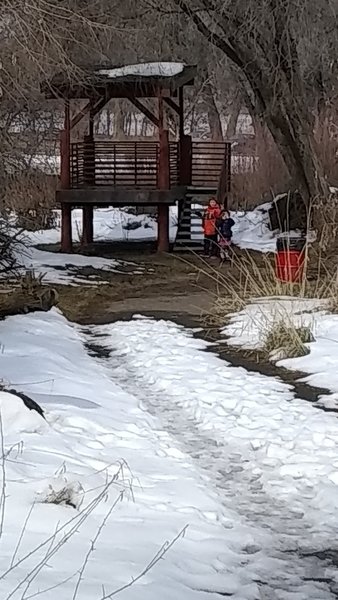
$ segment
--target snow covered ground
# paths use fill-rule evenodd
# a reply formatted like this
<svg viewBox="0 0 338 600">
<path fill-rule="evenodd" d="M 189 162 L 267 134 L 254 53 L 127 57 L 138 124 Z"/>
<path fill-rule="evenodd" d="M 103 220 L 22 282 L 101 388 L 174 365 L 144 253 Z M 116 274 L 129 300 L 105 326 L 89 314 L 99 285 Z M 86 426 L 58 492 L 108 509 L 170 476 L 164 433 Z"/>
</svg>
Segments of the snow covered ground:
<svg viewBox="0 0 338 600">
<path fill-rule="evenodd" d="M 0 559 L 0 584 L 2 600 L 41 597 L 45 600 L 102 600 L 137 576 L 154 557 L 165 540 L 173 540 L 187 524 L 188 528 L 160 562 L 120 595 L 127 599 L 211 599 L 222 594 L 237 600 L 330 600 L 336 597 L 337 571 L 325 557 L 325 551 L 336 549 L 338 494 L 338 420 L 293 397 L 289 388 L 277 380 L 231 367 L 206 350 L 207 344 L 192 337 L 191 333 L 169 322 L 141 319 L 82 330 L 70 324 L 55 310 L 50 313 L 13 317 L 0 323 L 2 349 L 0 377 L 36 400 L 45 410 L 46 421 L 0 392 L 0 402 L 6 450 L 12 448 L 5 461 L 6 499 Z M 53 503 L 61 489 L 66 490 L 76 508 Z M 101 347 L 105 358 L 98 359 L 85 353 L 84 342 Z M 93 539 L 95 550 L 90 552 Z"/>
<path fill-rule="evenodd" d="M 126 241 L 155 240 L 157 236 L 157 223 L 151 216 L 130 214 L 120 209 L 110 208 L 94 210 L 94 240 L 99 241 L 105 240 L 118 241 Z M 276 235 L 269 228 L 268 210 L 271 204 L 265 204 L 252 211 L 243 211 L 231 212 L 236 224 L 233 229 L 234 235 L 234 243 L 242 248 L 255 249 L 262 252 L 275 251 L 276 243 Z M 57 211 L 57 224 L 56 229 L 26 233 L 32 244 L 54 244 L 60 242 L 60 215 Z M 82 213 L 80 209 L 74 209 L 72 213 L 72 224 L 74 240 L 79 241 L 82 231 Z M 174 242 L 177 226 L 177 207 L 170 207 L 170 239 Z M 203 238 L 202 225 L 198 235 Z"/>
<path fill-rule="evenodd" d="M 143 272 L 142 266 L 138 266 L 116 260 L 76 255 L 68 255 L 38 250 L 35 246 L 41 244 L 55 244 L 60 242 L 60 214 L 57 210 L 57 223 L 54 229 L 31 232 L 25 232 L 24 236 L 28 243 L 29 247 L 22 257 L 21 261 L 26 268 L 34 269 L 37 274 L 44 273 L 46 282 L 57 283 L 68 283 L 72 285 L 97 283 L 101 280 L 93 273 L 88 277 L 79 273 L 79 269 L 86 267 L 111 272 L 120 272 L 122 268 L 126 267 L 135 274 L 139 274 Z M 155 240 L 157 236 L 157 224 L 155 219 L 148 215 L 134 215 L 120 209 L 110 208 L 94 210 L 94 241 L 138 241 Z M 275 236 L 268 228 L 268 205 L 264 205 L 250 212 L 241 212 L 232 213 L 235 221 L 234 231 L 234 241 L 239 247 L 258 250 L 263 252 L 274 251 L 276 242 Z M 82 211 L 75 208 L 72 212 L 72 224 L 74 241 L 79 242 L 82 232 Z M 177 226 L 177 207 L 170 207 L 170 241 L 175 241 Z M 201 221 L 194 231 L 194 239 L 202 239 L 203 234 Z"/>
<path fill-rule="evenodd" d="M 121 272 L 121 266 L 126 265 L 135 274 L 143 273 L 143 268 L 140 266 L 132 266 L 131 263 L 127 263 L 117 260 L 91 256 L 87 256 L 76 254 L 66 254 L 41 251 L 31 246 L 20 258 L 21 263 L 25 269 L 33 270 L 36 275 L 43 274 L 45 282 L 56 284 L 74 285 L 85 284 L 87 285 L 105 283 L 105 281 L 99 278 L 99 275 L 92 272 L 85 276 L 80 269 L 88 268 L 109 273 L 117 272 Z"/>
<path fill-rule="evenodd" d="M 275 298 L 271 297 L 258 300 L 248 305 L 241 311 L 230 316 L 230 320 L 223 331 L 227 337 L 228 345 L 251 349 L 262 349 L 265 337 L 271 328 L 281 321 L 288 326 L 305 327 L 310 328 L 314 338 L 313 342 L 305 344 L 309 351 L 307 355 L 295 358 L 288 358 L 277 361 L 277 365 L 296 371 L 310 374 L 300 380 L 315 386 L 332 390 L 332 395 L 323 395 L 319 401 L 328 407 L 338 407 L 338 315 L 328 313 L 327 304 L 324 300 L 286 297 Z"/>
<path fill-rule="evenodd" d="M 83 284 L 95 284 L 103 282 L 94 274 L 85 276 L 78 270 L 88 267 L 98 271 L 115 272 L 121 272 L 122 267 L 135 274 L 142 274 L 144 270 L 141 265 L 134 265 L 129 262 L 92 256 L 86 256 L 75 254 L 65 254 L 38 250 L 35 246 L 41 244 L 55 244 L 60 242 L 60 214 L 57 210 L 57 224 L 54 229 L 31 232 L 24 232 L 24 238 L 29 246 L 19 259 L 25 268 L 32 269 L 38 274 L 45 273 L 45 282 L 74 285 Z M 94 228 L 95 241 L 110 240 L 128 240 L 132 241 L 150 238 L 155 239 L 154 226 L 154 221 L 146 215 L 137 216 L 129 214 L 118 209 L 103 209 L 95 211 Z M 74 241 L 78 243 L 82 232 L 82 214 L 80 209 L 74 209 L 72 213 L 72 221 Z"/>
<path fill-rule="evenodd" d="M 205 485 L 191 458 L 182 452 L 157 420 L 139 407 L 138 399 L 116 383 L 111 369 L 87 355 L 82 343 L 83 336 L 57 313 L 10 318 L 1 324 L 0 333 L 3 350 L 1 361 L 1 376 L 40 402 L 46 411 L 46 421 L 23 407 L 18 411 L 17 402 L 0 395 L 6 448 L 14 447 L 6 462 L 6 503 L 0 562 L 1 600 L 30 598 L 39 593 L 44 600 L 67 600 L 73 598 L 79 581 L 78 600 L 99 600 L 134 579 L 151 561 L 166 541 L 174 539 L 188 523 L 189 528 L 184 537 L 180 538 L 164 560 L 121 596 L 127 599 L 152 598 L 174 599 L 179 597 L 209 599 L 217 592 L 239 589 L 241 581 L 245 598 L 254 598 L 254 585 L 229 546 L 225 546 L 223 523 L 229 522 L 229 515 L 222 514 L 216 494 Z M 62 487 L 72 489 L 72 498 L 79 508 L 48 503 L 47 499 Z M 238 547 L 255 543 L 248 531 L 237 523 L 239 539 L 232 542 Z M 104 522 L 103 528 L 81 579 L 80 574 L 92 541 Z M 53 555 L 52 550 L 75 525 L 77 530 Z M 123 497 L 109 514 L 122 491 Z M 117 472 L 117 482 L 109 484 Z M 21 581 L 23 587 L 13 593 Z M 22 530 L 23 537 L 16 552 Z M 101 501 L 94 505 L 101 493 Z"/>
</svg>

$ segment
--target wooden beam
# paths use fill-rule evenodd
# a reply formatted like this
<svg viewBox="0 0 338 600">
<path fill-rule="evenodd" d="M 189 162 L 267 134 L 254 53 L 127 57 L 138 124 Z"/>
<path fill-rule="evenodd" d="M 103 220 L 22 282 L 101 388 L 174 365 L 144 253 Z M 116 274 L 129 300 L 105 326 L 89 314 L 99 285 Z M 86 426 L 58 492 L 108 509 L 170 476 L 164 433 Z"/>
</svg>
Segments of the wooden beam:
<svg viewBox="0 0 338 600">
<path fill-rule="evenodd" d="M 88 102 L 85 107 L 78 112 L 71 120 L 70 125 L 70 129 L 73 129 L 83 118 L 89 111 L 91 107 L 91 102 Z"/>
<path fill-rule="evenodd" d="M 109 98 L 101 98 L 95 102 L 89 101 L 84 108 L 79 111 L 72 119 L 70 123 L 70 129 L 73 129 L 90 111 L 92 116 L 94 116 L 100 111 L 109 100 Z"/>
<path fill-rule="evenodd" d="M 89 112 L 89 125 L 88 136 L 91 141 L 94 141 L 94 124 L 95 116 L 92 109 Z"/>
<path fill-rule="evenodd" d="M 100 112 L 105 105 L 106 103 L 110 101 L 110 97 L 101 97 L 97 102 L 93 104 L 92 111 L 93 116 L 94 116 L 99 112 Z"/>
<path fill-rule="evenodd" d="M 142 102 L 141 102 L 137 99 L 132 97 L 128 97 L 128 98 L 133 105 L 139 110 L 157 127 L 159 127 L 159 120 L 148 108 L 144 106 Z"/>
<path fill-rule="evenodd" d="M 184 92 L 184 88 L 183 86 L 179 88 L 179 138 L 180 140 L 184 138 Z"/>
<path fill-rule="evenodd" d="M 166 97 L 165 96 L 164 100 L 170 108 L 172 108 L 179 116 L 180 114 L 180 109 L 179 105 L 175 104 L 177 103 L 173 101 L 172 98 Z"/>
</svg>

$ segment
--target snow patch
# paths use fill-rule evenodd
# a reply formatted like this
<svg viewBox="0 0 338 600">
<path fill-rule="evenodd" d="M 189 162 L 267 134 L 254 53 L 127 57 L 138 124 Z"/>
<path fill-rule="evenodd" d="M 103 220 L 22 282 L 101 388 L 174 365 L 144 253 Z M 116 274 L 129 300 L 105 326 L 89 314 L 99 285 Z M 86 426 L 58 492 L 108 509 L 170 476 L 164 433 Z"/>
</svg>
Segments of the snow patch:
<svg viewBox="0 0 338 600">
<path fill-rule="evenodd" d="M 0 413 L 1 427 L 4 437 L 8 436 L 14 433 L 18 434 L 22 432 L 42 432 L 46 427 L 43 417 L 34 410 L 28 409 L 21 398 L 11 393 L 0 391 Z"/>
<path fill-rule="evenodd" d="M 138 77 L 172 77 L 181 73 L 184 68 L 184 64 L 176 62 L 152 62 L 148 63 L 143 63 L 108 69 L 101 69 L 96 72 L 99 74 L 107 77 L 110 79 L 121 77 L 133 76 Z"/>
</svg>

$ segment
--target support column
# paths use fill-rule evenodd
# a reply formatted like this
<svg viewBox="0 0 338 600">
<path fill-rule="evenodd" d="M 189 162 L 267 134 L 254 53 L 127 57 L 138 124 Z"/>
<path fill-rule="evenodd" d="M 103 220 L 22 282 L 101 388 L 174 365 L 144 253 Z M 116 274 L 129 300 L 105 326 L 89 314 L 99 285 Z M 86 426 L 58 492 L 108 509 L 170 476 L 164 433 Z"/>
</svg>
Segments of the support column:
<svg viewBox="0 0 338 600">
<path fill-rule="evenodd" d="M 157 246 L 158 252 L 169 252 L 169 206 L 166 204 L 159 204 L 158 207 L 158 235 Z"/>
<path fill-rule="evenodd" d="M 70 110 L 69 101 L 65 101 L 64 124 L 64 129 L 60 135 L 60 177 L 61 189 L 69 189 L 71 184 L 70 169 Z M 71 214 L 72 208 L 70 204 L 62 204 L 61 209 L 61 251 L 65 253 L 72 253 L 72 225 Z"/>
<path fill-rule="evenodd" d="M 179 90 L 179 140 L 183 139 L 184 133 L 184 87 L 180 87 Z"/>
<path fill-rule="evenodd" d="M 170 190 L 170 167 L 169 144 L 169 134 L 168 130 L 164 129 L 164 108 L 162 95 L 160 93 L 159 100 L 159 153 L 158 176 L 158 186 L 159 190 Z M 158 204 L 158 229 L 157 248 L 159 252 L 169 252 L 169 206 L 165 204 Z"/>
<path fill-rule="evenodd" d="M 192 139 L 190 135 L 185 135 L 180 139 L 179 150 L 179 181 L 180 185 L 185 186 L 190 186 L 192 183 Z"/>
<path fill-rule="evenodd" d="M 89 205 L 84 205 L 82 211 L 82 218 L 83 224 L 81 245 L 84 246 L 89 245 L 93 243 L 93 236 L 94 232 L 93 225 L 93 217 L 94 213 L 93 206 Z"/>
<path fill-rule="evenodd" d="M 61 207 L 61 251 L 64 253 L 72 253 L 72 208 L 70 204 L 62 204 Z"/>
</svg>

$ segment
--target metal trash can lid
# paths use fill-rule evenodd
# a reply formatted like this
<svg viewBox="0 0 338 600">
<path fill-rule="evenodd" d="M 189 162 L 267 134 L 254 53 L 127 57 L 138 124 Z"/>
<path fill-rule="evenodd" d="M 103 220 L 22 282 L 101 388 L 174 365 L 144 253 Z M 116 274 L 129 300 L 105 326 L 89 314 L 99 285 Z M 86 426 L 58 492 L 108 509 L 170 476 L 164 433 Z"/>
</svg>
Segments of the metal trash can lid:
<svg viewBox="0 0 338 600">
<path fill-rule="evenodd" d="M 299 236 L 285 235 L 283 236 L 279 236 L 276 243 L 277 247 L 277 251 L 287 251 L 291 250 L 298 251 L 302 251 L 306 244 L 306 236 Z"/>
</svg>

